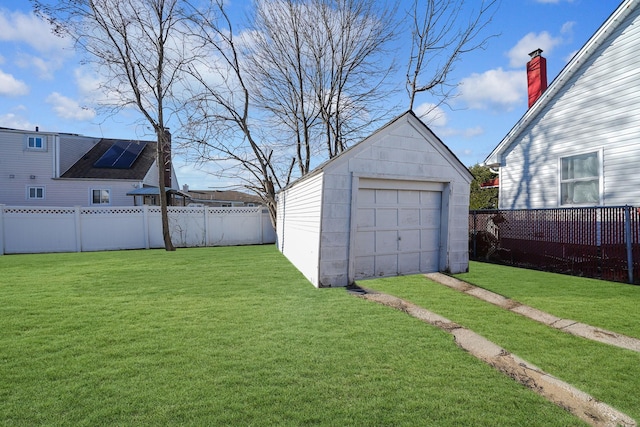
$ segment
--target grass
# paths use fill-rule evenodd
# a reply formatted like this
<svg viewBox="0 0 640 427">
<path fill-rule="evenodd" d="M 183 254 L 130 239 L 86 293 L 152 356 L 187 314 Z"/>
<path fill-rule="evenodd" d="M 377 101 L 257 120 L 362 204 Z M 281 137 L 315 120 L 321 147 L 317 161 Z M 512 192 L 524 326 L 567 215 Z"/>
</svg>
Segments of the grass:
<svg viewBox="0 0 640 427">
<path fill-rule="evenodd" d="M 443 286 L 418 275 L 387 279 L 379 279 L 363 282 L 363 286 L 399 296 L 431 310 L 480 334 L 531 363 L 639 420 L 638 391 L 640 387 L 640 354 L 632 351 L 620 349 L 572 336 Z M 622 307 L 636 306 L 636 312 L 627 312 L 631 321 L 637 317 L 638 289 L 631 286 L 555 275 L 534 271 L 472 263 L 469 273 L 456 276 L 483 285 L 489 281 L 493 284 L 486 287 L 538 308 L 553 312 L 557 315 L 571 314 L 574 319 L 580 319 L 588 323 L 592 320 L 601 319 L 603 325 L 617 332 L 634 332 L 638 329 L 623 327 L 626 323 L 618 313 L 618 306 L 610 305 L 611 301 L 619 301 Z M 621 301 L 625 298 L 632 298 L 632 303 Z M 614 320 L 606 321 L 607 313 Z M 572 283 L 563 289 L 565 281 Z"/>
<path fill-rule="evenodd" d="M 582 422 L 459 349 L 449 335 L 400 312 L 353 297 L 342 289 L 315 289 L 271 246 L 185 249 L 170 253 L 156 250 L 66 254 L 13 255 L 0 258 L 0 426 L 62 425 L 398 425 L 582 426 Z"/>
<path fill-rule="evenodd" d="M 455 276 L 460 279 L 563 318 L 575 320 L 635 337 L 640 339 L 640 286 L 523 269 L 478 262 L 470 262 L 470 272 Z"/>
</svg>

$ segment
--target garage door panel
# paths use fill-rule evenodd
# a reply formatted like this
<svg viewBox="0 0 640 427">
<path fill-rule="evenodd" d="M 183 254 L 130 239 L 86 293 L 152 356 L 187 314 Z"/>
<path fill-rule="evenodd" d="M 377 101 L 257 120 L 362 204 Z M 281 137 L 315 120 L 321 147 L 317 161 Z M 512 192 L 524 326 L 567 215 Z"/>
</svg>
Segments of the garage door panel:
<svg viewBox="0 0 640 427">
<path fill-rule="evenodd" d="M 402 274 L 414 274 L 420 272 L 420 252 L 416 252 L 412 253 L 402 253 L 398 255 L 398 271 Z"/>
<path fill-rule="evenodd" d="M 440 211 L 436 209 L 421 209 L 420 216 L 420 223 L 423 228 L 440 228 Z"/>
<path fill-rule="evenodd" d="M 375 256 L 362 256 L 356 258 L 355 263 L 355 278 L 371 277 L 375 276 Z"/>
<path fill-rule="evenodd" d="M 356 233 L 355 244 L 359 255 L 367 255 L 375 253 L 375 232 L 371 231 L 360 231 Z"/>
<path fill-rule="evenodd" d="M 379 254 L 390 253 L 396 253 L 398 250 L 398 231 L 393 230 L 391 231 L 379 231 L 375 232 L 375 253 Z"/>
<path fill-rule="evenodd" d="M 422 191 L 421 194 L 421 199 L 420 204 L 424 206 L 429 206 L 434 208 L 440 210 L 441 206 L 441 192 Z"/>
<path fill-rule="evenodd" d="M 397 205 L 398 201 L 398 190 L 378 189 L 380 190 L 376 190 L 376 194 L 375 203 L 378 204 Z"/>
<path fill-rule="evenodd" d="M 378 228 L 396 228 L 398 225 L 398 208 L 377 208 L 375 217 L 375 226 Z"/>
<path fill-rule="evenodd" d="M 421 233 L 421 229 L 415 229 L 411 230 L 402 230 L 398 232 L 398 248 L 399 252 L 412 251 L 420 251 L 421 247 L 421 238 L 420 240 Z"/>
<path fill-rule="evenodd" d="M 357 211 L 357 222 L 358 228 L 371 227 L 375 226 L 375 209 L 371 208 L 359 208 Z"/>
<path fill-rule="evenodd" d="M 398 203 L 401 205 L 420 205 L 420 191 L 404 190 L 398 192 Z"/>
<path fill-rule="evenodd" d="M 439 248 L 440 235 L 439 230 L 429 229 L 422 229 L 420 234 L 421 246 L 425 251 L 431 250 Z"/>
<path fill-rule="evenodd" d="M 360 205 L 365 204 L 369 205 L 375 203 L 375 190 L 373 189 L 360 189 L 358 192 L 358 202 Z"/>
<path fill-rule="evenodd" d="M 398 264 L 397 262 L 398 256 L 395 254 L 391 255 L 381 255 L 375 257 L 375 276 L 393 276 L 398 274 Z"/>
<path fill-rule="evenodd" d="M 435 272 L 439 270 L 439 256 L 438 251 L 426 251 L 421 253 L 420 268 L 420 272 Z"/>
<path fill-rule="evenodd" d="M 398 225 L 401 227 L 420 226 L 420 208 L 401 208 L 398 213 Z"/>
</svg>

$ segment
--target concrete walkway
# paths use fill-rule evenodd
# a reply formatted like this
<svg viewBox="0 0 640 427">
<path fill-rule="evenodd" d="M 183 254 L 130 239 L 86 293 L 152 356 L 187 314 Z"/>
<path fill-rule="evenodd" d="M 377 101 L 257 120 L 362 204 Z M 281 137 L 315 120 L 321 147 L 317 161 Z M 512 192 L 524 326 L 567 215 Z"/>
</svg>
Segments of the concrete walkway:
<svg viewBox="0 0 640 427">
<path fill-rule="evenodd" d="M 631 417 L 600 401 L 565 382 L 556 378 L 483 337 L 437 314 L 397 297 L 363 288 L 352 288 L 348 289 L 353 295 L 369 300 L 403 311 L 412 316 L 448 332 L 453 335 L 457 345 L 500 371 L 591 425 L 599 427 L 619 426 L 630 427 L 636 427 L 637 423 Z"/>
<path fill-rule="evenodd" d="M 529 306 L 524 305 L 495 293 L 472 285 L 468 283 L 446 275 L 441 273 L 430 273 L 424 275 L 431 280 L 513 312 L 522 315 L 551 327 L 573 335 L 625 349 L 640 352 L 640 339 L 630 337 L 575 321 L 557 317 Z"/>
</svg>

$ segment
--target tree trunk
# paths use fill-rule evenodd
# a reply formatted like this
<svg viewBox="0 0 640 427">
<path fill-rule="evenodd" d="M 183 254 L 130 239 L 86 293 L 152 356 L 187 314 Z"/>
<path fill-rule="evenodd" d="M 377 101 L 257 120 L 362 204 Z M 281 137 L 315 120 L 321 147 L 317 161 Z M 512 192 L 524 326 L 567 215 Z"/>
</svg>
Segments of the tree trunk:
<svg viewBox="0 0 640 427">
<path fill-rule="evenodd" d="M 166 136 L 164 128 L 156 131 L 157 137 L 157 155 L 158 177 L 158 183 L 161 212 L 162 231 L 165 248 L 166 251 L 175 251 L 171 238 L 168 219 L 167 198 L 165 186 L 165 152 Z"/>
</svg>

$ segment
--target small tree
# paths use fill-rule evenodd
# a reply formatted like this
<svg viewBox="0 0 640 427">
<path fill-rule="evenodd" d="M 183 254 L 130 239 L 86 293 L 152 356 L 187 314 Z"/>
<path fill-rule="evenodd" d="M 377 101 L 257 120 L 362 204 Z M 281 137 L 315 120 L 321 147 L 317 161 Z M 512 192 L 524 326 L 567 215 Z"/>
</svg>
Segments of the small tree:
<svg viewBox="0 0 640 427">
<path fill-rule="evenodd" d="M 88 62 L 94 65 L 96 70 L 102 77 L 101 89 L 109 95 L 104 97 L 104 103 L 116 111 L 133 106 L 139 111 L 152 128 L 157 140 L 156 160 L 158 167 L 158 185 L 162 218 L 162 227 L 165 249 L 169 251 L 175 250 L 170 238 L 165 187 L 165 171 L 170 150 L 166 124 L 168 108 L 173 100 L 173 90 L 181 78 L 181 69 L 188 60 L 189 51 L 186 47 L 184 38 L 186 21 L 179 0 L 59 0 L 50 5 L 40 0 L 32 0 L 38 14 L 53 24 L 55 33 L 73 38 L 77 49 L 85 54 Z"/>
<path fill-rule="evenodd" d="M 482 188 L 481 185 L 486 182 L 496 177 L 496 174 L 491 171 L 489 167 L 476 164 L 469 168 L 474 177 L 473 181 L 471 182 L 470 195 L 470 210 L 489 209 L 498 209 L 498 188 Z"/>
</svg>

